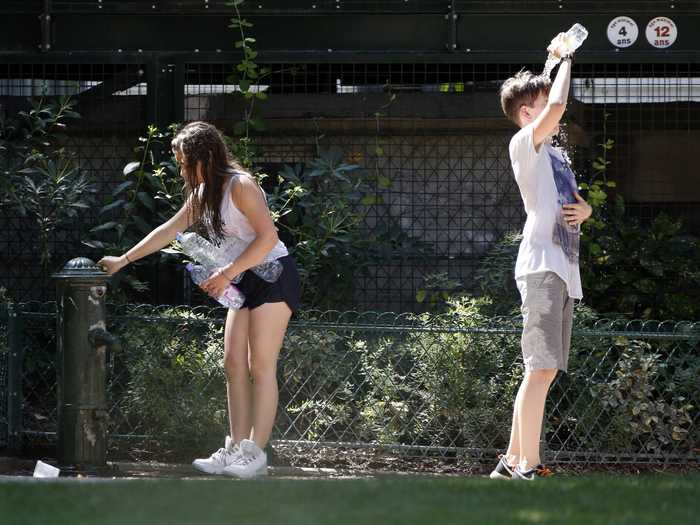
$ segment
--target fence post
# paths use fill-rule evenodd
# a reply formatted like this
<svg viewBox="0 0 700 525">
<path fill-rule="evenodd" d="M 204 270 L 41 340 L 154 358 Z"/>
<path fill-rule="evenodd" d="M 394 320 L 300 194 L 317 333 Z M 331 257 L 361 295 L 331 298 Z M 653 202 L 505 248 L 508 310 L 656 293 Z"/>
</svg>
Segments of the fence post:
<svg viewBox="0 0 700 525">
<path fill-rule="evenodd" d="M 57 281 L 57 352 L 58 392 L 58 443 L 57 458 L 62 468 L 91 467 L 103 468 L 106 464 L 106 428 L 107 424 L 106 387 L 106 349 L 114 343 L 112 336 L 106 331 L 105 316 L 105 298 L 108 276 L 88 258 L 77 258 L 67 262 L 62 271 L 53 276 Z"/>
<path fill-rule="evenodd" d="M 7 446 L 11 454 L 17 455 L 21 452 L 22 440 L 22 418 L 23 396 L 22 384 L 23 374 L 24 340 L 24 330 L 21 309 L 10 303 L 7 308 L 8 322 L 8 345 L 9 349 L 8 362 L 7 421 Z"/>
</svg>

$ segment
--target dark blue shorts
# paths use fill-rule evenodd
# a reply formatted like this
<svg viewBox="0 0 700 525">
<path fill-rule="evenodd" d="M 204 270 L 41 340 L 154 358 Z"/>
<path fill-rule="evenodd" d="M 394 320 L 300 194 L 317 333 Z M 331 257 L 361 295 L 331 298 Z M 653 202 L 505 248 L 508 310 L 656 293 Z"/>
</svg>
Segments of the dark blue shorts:
<svg viewBox="0 0 700 525">
<path fill-rule="evenodd" d="M 237 286 L 245 296 L 245 301 L 241 308 L 253 309 L 266 303 L 285 302 L 294 313 L 300 309 L 301 292 L 299 275 L 293 258 L 289 255 L 278 259 L 283 264 L 283 270 L 276 282 L 270 283 L 262 279 L 249 270 L 244 273 L 243 277 Z"/>
</svg>

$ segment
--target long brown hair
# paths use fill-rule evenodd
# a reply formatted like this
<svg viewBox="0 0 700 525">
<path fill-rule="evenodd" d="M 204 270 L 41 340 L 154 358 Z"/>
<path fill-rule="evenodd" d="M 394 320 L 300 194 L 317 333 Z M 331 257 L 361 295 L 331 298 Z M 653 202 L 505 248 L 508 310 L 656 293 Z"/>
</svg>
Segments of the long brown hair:
<svg viewBox="0 0 700 525">
<path fill-rule="evenodd" d="M 184 164 L 181 169 L 185 183 L 185 197 L 191 199 L 191 221 L 205 227 L 213 240 L 220 240 L 224 235 L 220 210 L 225 184 L 236 171 L 245 171 L 229 152 L 226 146 L 222 135 L 216 127 L 203 121 L 195 121 L 184 126 L 171 141 L 172 150 L 181 152 L 184 158 Z M 197 167 L 201 161 L 203 181 L 202 190 L 197 190 L 200 183 L 197 176 Z"/>
</svg>

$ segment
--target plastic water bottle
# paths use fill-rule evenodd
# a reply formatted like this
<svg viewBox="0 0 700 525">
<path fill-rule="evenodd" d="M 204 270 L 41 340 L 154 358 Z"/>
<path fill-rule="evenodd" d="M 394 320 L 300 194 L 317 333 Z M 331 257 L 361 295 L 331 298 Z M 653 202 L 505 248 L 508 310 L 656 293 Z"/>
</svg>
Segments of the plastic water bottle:
<svg viewBox="0 0 700 525">
<path fill-rule="evenodd" d="M 221 247 L 218 247 L 194 232 L 177 233 L 176 239 L 182 246 L 186 254 L 205 267 L 211 270 L 226 266 L 237 259 L 245 250 L 247 245 L 236 239 L 230 239 L 223 243 Z M 283 269 L 283 265 L 277 260 L 262 263 L 249 269 L 263 280 L 271 283 L 276 282 Z M 243 278 L 241 273 L 233 278 L 233 283 L 238 283 Z"/>
<path fill-rule="evenodd" d="M 264 262 L 258 265 L 251 267 L 250 270 L 266 282 L 273 283 L 277 281 L 283 270 L 282 264 L 277 260 L 273 260 Z M 221 260 L 226 261 L 225 265 L 237 259 L 248 246 L 236 238 L 230 238 L 223 242 L 221 248 L 217 248 L 220 253 Z M 242 277 L 241 273 L 234 278 L 234 282 L 238 282 Z"/>
<path fill-rule="evenodd" d="M 181 245 L 185 253 L 200 264 L 211 270 L 224 266 L 230 263 L 233 259 L 226 261 L 220 260 L 219 253 L 220 251 L 210 242 L 197 234 L 193 232 L 177 233 L 176 239 Z"/>
<path fill-rule="evenodd" d="M 569 55 L 576 51 L 588 37 L 588 32 L 586 28 L 577 22 L 566 32 L 563 41 L 563 45 L 561 51 L 563 55 Z M 542 75 L 543 76 L 549 77 L 553 69 L 561 60 L 561 56 L 553 55 L 555 54 L 549 52 Z"/>
<path fill-rule="evenodd" d="M 216 298 L 217 301 L 224 306 L 230 309 L 239 309 L 243 304 L 245 300 L 245 296 L 235 285 L 231 284 L 224 290 L 223 296 Z M 212 272 L 203 266 L 189 263 L 186 267 L 194 283 L 199 285 L 204 281 L 209 278 Z"/>
<path fill-rule="evenodd" d="M 586 39 L 589 33 L 585 27 L 578 23 L 575 23 L 565 34 L 564 45 L 565 43 L 565 50 L 564 54 L 568 55 L 576 51 Z"/>
<path fill-rule="evenodd" d="M 250 269 L 259 277 L 267 282 L 272 283 L 276 282 L 280 276 L 283 270 L 283 265 L 277 260 L 272 260 L 274 261 L 265 262 Z"/>
</svg>

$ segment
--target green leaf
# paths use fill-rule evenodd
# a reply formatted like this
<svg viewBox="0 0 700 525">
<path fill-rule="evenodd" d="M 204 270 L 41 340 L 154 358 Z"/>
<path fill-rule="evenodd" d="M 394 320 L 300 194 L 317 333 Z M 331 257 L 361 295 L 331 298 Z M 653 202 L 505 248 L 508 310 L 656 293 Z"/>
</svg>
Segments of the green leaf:
<svg viewBox="0 0 700 525">
<path fill-rule="evenodd" d="M 244 135 L 246 131 L 246 123 L 243 121 L 239 121 L 241 122 L 237 122 L 234 126 L 233 131 L 235 135 Z"/>
<path fill-rule="evenodd" d="M 116 196 L 126 189 L 133 185 L 133 181 L 129 180 L 118 185 L 112 192 L 112 196 Z"/>
<path fill-rule="evenodd" d="M 385 189 L 391 187 L 392 183 L 391 179 L 389 177 L 383 176 L 379 176 L 377 180 L 378 186 Z"/>
<path fill-rule="evenodd" d="M 418 291 L 416 295 L 416 301 L 419 303 L 425 302 L 424 301 L 427 295 L 427 291 L 422 289 Z"/>
<path fill-rule="evenodd" d="M 251 84 L 249 80 L 245 79 L 241 79 L 239 83 L 239 87 L 243 93 L 249 91 L 250 87 Z"/>
<path fill-rule="evenodd" d="M 123 171 L 123 175 L 125 176 L 129 176 L 140 169 L 141 163 L 137 161 L 136 161 L 128 163 L 124 168 Z"/>
<path fill-rule="evenodd" d="M 367 194 L 360 201 L 362 205 L 369 206 L 379 204 L 381 203 L 381 199 L 380 196 L 375 195 L 371 194 Z"/>
<path fill-rule="evenodd" d="M 134 222 L 143 234 L 147 234 L 151 232 L 152 228 L 144 219 L 136 215 L 132 217 Z"/>
<path fill-rule="evenodd" d="M 250 125 L 256 130 L 259 131 L 264 131 L 268 128 L 264 120 L 259 117 L 254 117 L 249 120 Z"/>
<path fill-rule="evenodd" d="M 106 248 L 106 244 L 101 241 L 93 240 L 90 240 L 86 241 L 82 241 L 82 244 L 91 248 L 98 249 L 102 250 Z"/>
<path fill-rule="evenodd" d="M 151 212 L 155 211 L 155 204 L 152 198 L 148 193 L 144 192 L 138 192 L 137 197 L 142 204 L 148 208 Z"/>
<path fill-rule="evenodd" d="M 125 202 L 122 198 L 104 206 L 99 210 L 98 214 L 102 215 L 125 204 Z"/>
<path fill-rule="evenodd" d="M 111 229 L 115 229 L 118 225 L 118 223 L 114 221 L 110 221 L 102 224 L 92 228 L 90 231 L 94 233 Z"/>
</svg>

